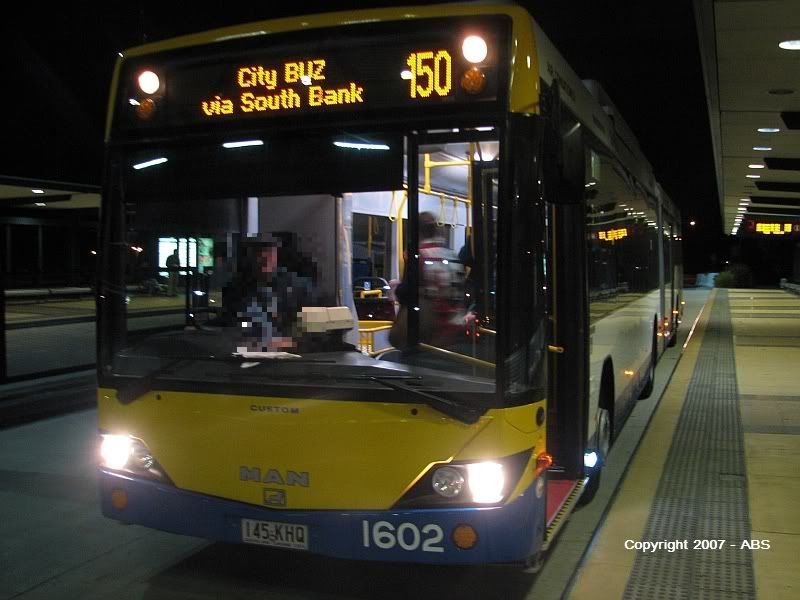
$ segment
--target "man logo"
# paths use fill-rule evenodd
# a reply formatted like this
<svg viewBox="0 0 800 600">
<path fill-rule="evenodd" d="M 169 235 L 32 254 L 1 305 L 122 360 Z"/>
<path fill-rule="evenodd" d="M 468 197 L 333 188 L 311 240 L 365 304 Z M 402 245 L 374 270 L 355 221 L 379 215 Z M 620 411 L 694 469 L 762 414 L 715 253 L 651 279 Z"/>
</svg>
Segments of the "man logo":
<svg viewBox="0 0 800 600">
<path fill-rule="evenodd" d="M 267 469 L 262 473 L 261 469 L 257 467 L 252 467 L 240 466 L 240 480 L 289 486 L 309 487 L 310 483 L 310 477 L 308 472 L 297 472 L 290 470 L 283 473 L 277 469 Z"/>
<path fill-rule="evenodd" d="M 264 488 L 264 504 L 268 506 L 286 506 L 286 494 L 284 490 L 278 489 Z"/>
</svg>

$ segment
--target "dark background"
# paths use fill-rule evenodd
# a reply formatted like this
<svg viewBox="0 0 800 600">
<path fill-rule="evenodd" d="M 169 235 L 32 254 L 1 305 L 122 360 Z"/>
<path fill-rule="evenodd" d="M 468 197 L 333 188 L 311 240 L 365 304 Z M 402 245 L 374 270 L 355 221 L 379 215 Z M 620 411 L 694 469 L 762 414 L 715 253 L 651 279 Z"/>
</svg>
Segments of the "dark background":
<svg viewBox="0 0 800 600">
<path fill-rule="evenodd" d="M 99 184 L 101 176 L 103 152 L 102 141 L 111 75 L 118 51 L 146 42 L 222 26 L 289 15 L 341 9 L 409 4 L 401 2 L 307 2 L 300 0 L 288 4 L 266 3 L 256 7 L 226 3 L 215 9 L 185 8 L 140 0 L 136 2 L 92 5 L 71 4 L 69 9 L 15 8 L 5 20 L 4 83 L 2 110 L 6 153 L 0 175 Z M 723 235 L 713 164 L 710 134 L 695 22 L 690 0 L 653 3 L 624 0 L 571 1 L 530 0 L 520 3 L 527 7 L 579 76 L 600 81 L 640 141 L 660 183 L 681 208 L 684 219 L 684 251 L 687 273 L 721 269 L 729 258 L 727 237 Z"/>
</svg>

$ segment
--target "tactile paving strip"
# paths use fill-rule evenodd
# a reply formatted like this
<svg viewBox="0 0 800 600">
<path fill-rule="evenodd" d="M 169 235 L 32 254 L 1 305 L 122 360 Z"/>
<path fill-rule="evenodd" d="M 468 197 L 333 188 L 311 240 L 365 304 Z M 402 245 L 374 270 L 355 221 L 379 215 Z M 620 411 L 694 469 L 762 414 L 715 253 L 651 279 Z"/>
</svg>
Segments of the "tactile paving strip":
<svg viewBox="0 0 800 600">
<path fill-rule="evenodd" d="M 638 552 L 624 595 L 624 599 L 743 599 L 756 597 L 751 550 L 742 547 L 742 542 L 751 538 L 742 427 L 739 409 L 732 330 L 727 290 L 718 290 L 678 424 L 643 534 L 640 541 L 659 542 L 687 541 L 687 549 L 661 549 L 648 553 Z"/>
</svg>

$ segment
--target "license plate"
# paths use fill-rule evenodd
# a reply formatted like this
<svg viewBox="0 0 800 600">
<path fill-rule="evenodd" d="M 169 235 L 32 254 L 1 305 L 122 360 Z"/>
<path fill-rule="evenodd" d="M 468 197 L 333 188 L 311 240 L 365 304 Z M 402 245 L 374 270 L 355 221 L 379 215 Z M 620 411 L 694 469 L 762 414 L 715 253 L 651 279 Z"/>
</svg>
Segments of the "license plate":
<svg viewBox="0 0 800 600">
<path fill-rule="evenodd" d="M 304 525 L 245 519 L 241 519 L 242 542 L 256 544 L 273 547 L 308 550 L 308 527 Z"/>
</svg>

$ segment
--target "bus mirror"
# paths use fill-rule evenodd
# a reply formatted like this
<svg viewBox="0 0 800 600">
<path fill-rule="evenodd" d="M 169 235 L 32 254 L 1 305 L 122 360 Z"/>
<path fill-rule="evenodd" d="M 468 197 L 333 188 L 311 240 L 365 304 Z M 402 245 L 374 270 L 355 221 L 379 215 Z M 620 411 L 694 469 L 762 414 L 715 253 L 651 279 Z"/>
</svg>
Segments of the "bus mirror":
<svg viewBox="0 0 800 600">
<path fill-rule="evenodd" d="M 557 192 L 550 200 L 559 204 L 577 204 L 583 201 L 585 189 L 585 154 L 583 141 L 582 128 L 579 123 L 576 123 L 562 135 L 560 146 L 561 150 L 559 164 L 559 183 Z"/>
</svg>

